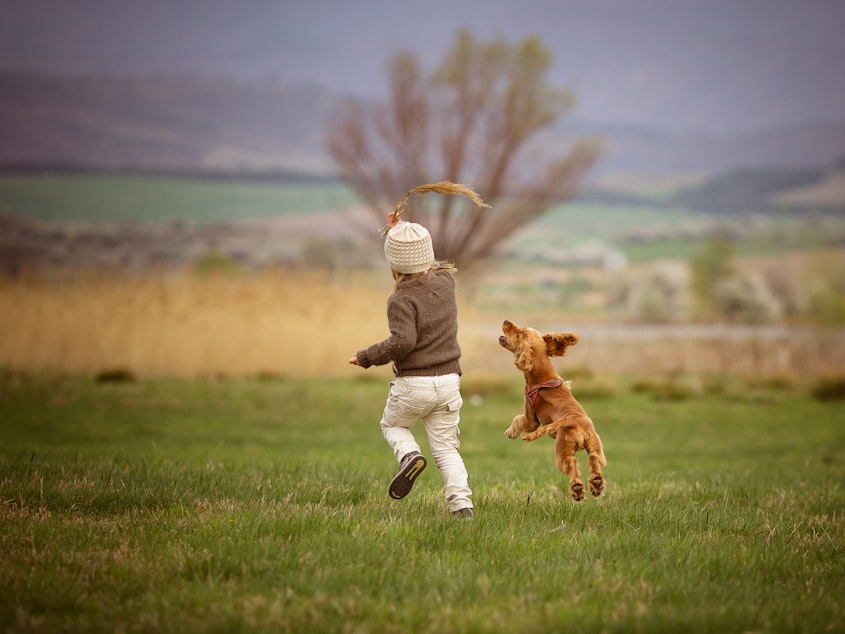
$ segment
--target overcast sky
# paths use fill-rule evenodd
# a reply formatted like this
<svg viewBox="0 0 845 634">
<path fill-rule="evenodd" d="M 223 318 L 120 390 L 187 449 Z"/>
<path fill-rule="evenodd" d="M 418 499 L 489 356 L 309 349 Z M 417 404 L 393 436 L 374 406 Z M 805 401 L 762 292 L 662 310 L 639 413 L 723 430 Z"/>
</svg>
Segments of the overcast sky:
<svg viewBox="0 0 845 634">
<path fill-rule="evenodd" d="M 555 61 L 549 78 L 558 85 L 574 89 L 578 99 L 577 116 L 588 121 L 724 131 L 815 121 L 845 121 L 845 0 L 309 0 L 0 0 L 0 69 L 25 68 L 66 72 L 153 73 L 195 73 L 268 78 L 294 83 L 309 82 L 340 92 L 376 95 L 384 88 L 386 59 L 400 47 L 416 52 L 428 67 L 443 58 L 459 28 L 468 27 L 476 37 L 487 39 L 499 34 L 513 41 L 536 34 L 553 53 Z"/>
</svg>

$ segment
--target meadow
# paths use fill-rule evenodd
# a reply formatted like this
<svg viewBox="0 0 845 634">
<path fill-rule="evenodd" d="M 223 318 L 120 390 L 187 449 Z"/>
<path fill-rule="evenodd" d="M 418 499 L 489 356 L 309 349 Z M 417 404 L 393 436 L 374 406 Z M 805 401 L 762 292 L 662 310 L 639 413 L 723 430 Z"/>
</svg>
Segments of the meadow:
<svg viewBox="0 0 845 634">
<path fill-rule="evenodd" d="M 163 275 L 45 272 L 0 281 L 0 630 L 10 632 L 559 632 L 845 632 L 845 521 L 844 332 L 786 323 L 747 327 L 695 323 L 661 326 L 615 323 L 606 315 L 580 312 L 533 279 L 519 298 L 459 276 L 463 377 L 462 446 L 477 509 L 474 521 L 457 521 L 448 514 L 439 475 L 432 463 L 405 501 L 389 500 L 385 489 L 397 466 L 377 428 L 391 374 L 387 367 L 364 371 L 345 362 L 353 352 L 386 336 L 385 301 L 393 283 L 385 272 L 318 272 L 283 268 L 256 272 L 184 270 Z M 309 213 L 350 201 L 329 188 L 177 182 L 102 176 L 0 181 L 1 213 L 29 209 L 29 217 L 78 221 L 232 220 L 245 208 L 250 216 Z M 557 366 L 595 421 L 608 457 L 606 497 L 574 503 L 554 465 L 552 443 L 510 441 L 502 434 L 523 402 L 521 377 L 496 341 L 504 317 L 545 330 L 574 330 L 582 339 Z M 690 212 L 572 205 L 551 214 L 526 236 L 565 232 L 574 243 L 621 236 L 643 224 L 691 222 Z M 693 252 L 699 241 L 687 239 L 625 246 L 633 263 Z M 791 254 L 826 244 L 812 232 L 788 244 Z M 783 241 L 740 244 L 754 254 L 781 254 Z"/>
<path fill-rule="evenodd" d="M 820 632 L 845 630 L 845 603 L 841 591 L 845 570 L 845 402 L 815 400 L 801 391 L 735 384 L 718 392 L 669 398 L 616 376 L 621 389 L 614 397 L 580 395 L 602 436 L 608 459 L 606 496 L 575 503 L 565 495 L 565 480 L 554 468 L 552 443 L 510 441 L 502 433 L 521 406 L 520 377 L 464 378 L 461 446 L 474 492 L 475 520 L 456 520 L 448 514 L 437 469 L 430 465 L 408 498 L 394 502 L 385 493 L 396 464 L 377 428 L 387 383 L 363 372 L 355 379 L 209 378 L 98 382 L 86 375 L 2 372 L 0 379 L 0 628 L 8 632 L 557 632 Z"/>
</svg>

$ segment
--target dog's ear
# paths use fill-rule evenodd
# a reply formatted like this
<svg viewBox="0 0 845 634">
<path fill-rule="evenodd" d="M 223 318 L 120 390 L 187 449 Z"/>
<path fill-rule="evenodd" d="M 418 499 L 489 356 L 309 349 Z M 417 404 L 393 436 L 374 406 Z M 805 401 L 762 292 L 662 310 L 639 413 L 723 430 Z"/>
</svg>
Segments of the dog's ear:
<svg viewBox="0 0 845 634">
<path fill-rule="evenodd" d="M 565 356 L 568 347 L 577 343 L 579 339 L 574 333 L 561 333 L 550 333 L 543 335 L 548 356 Z"/>
<path fill-rule="evenodd" d="M 529 341 L 524 337 L 518 344 L 515 350 L 515 363 L 516 367 L 524 372 L 532 372 L 534 365 L 534 351 Z"/>
</svg>

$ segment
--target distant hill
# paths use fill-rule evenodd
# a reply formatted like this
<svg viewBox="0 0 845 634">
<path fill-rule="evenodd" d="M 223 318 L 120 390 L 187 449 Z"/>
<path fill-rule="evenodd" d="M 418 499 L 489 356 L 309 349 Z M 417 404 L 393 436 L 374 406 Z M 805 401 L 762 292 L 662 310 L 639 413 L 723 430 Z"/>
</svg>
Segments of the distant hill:
<svg viewBox="0 0 845 634">
<path fill-rule="evenodd" d="M 784 191 L 778 191 L 770 199 L 773 204 L 779 207 L 792 208 L 815 208 L 845 210 L 845 167 L 840 167 L 824 173 L 821 179 L 808 184 Z"/>
<path fill-rule="evenodd" d="M 113 169 L 262 172 L 281 170 L 329 175 L 333 167 L 324 147 L 324 125 L 340 96 L 318 87 L 292 86 L 222 77 L 166 76 L 132 77 L 76 76 L 0 71 L 0 166 L 44 164 Z M 587 124 L 572 117 L 544 134 L 542 146 L 558 154 L 577 136 L 601 136 L 608 150 L 593 174 L 596 179 L 622 174 L 649 176 L 688 175 L 710 176 L 741 168 L 758 167 L 819 168 L 845 154 L 845 124 L 818 124 L 722 136 L 699 132 L 681 133 L 627 126 Z"/>
<path fill-rule="evenodd" d="M 840 211 L 845 210 L 845 170 L 833 166 L 829 168 L 805 168 L 785 169 L 773 168 L 741 169 L 718 175 L 697 186 L 681 190 L 669 199 L 672 204 L 701 211 L 731 214 L 747 212 L 762 212 L 774 210 L 795 210 Z"/>
<path fill-rule="evenodd" d="M 300 171 L 327 171 L 331 168 L 322 150 L 322 128 L 334 97 L 316 88 L 288 88 L 267 83 L 249 83 L 231 79 L 208 79 L 193 77 L 88 77 L 0 72 L 0 164 L 62 164 L 99 168 L 128 168 L 198 170 L 241 170 L 294 169 Z"/>
<path fill-rule="evenodd" d="M 599 167 L 599 176 L 611 176 L 619 174 L 641 175 L 645 177 L 684 176 L 710 177 L 730 171 L 751 168 L 781 168 L 787 170 L 798 168 L 816 168 L 830 165 L 837 159 L 845 155 L 845 123 L 808 123 L 803 125 L 766 129 L 730 134 L 717 134 L 705 131 L 674 132 L 649 128 L 613 125 L 600 126 L 586 125 L 574 121 L 570 134 L 598 134 L 605 139 L 607 153 Z"/>
</svg>

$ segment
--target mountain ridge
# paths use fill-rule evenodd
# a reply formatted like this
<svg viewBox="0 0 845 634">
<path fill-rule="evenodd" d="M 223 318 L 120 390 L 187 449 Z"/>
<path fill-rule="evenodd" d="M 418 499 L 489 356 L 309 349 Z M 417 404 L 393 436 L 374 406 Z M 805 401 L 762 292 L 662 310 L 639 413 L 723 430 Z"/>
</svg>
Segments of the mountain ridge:
<svg viewBox="0 0 845 634">
<path fill-rule="evenodd" d="M 294 85 L 224 76 L 172 75 L 128 76 L 86 75 L 0 70 L 0 165 L 74 165 L 86 168 L 192 170 L 255 172 L 284 170 L 328 176 L 334 169 L 324 145 L 324 125 L 343 96 L 311 83 Z M 646 176 L 695 174 L 704 177 L 735 169 L 753 167 L 815 167 L 828 165 L 845 154 L 845 123 L 816 122 L 733 134 L 717 134 L 700 131 L 676 132 L 633 125 L 595 123 L 572 115 L 544 132 L 544 145 L 562 150 L 578 135 L 602 136 L 608 151 L 595 170 L 596 179 L 621 173 Z"/>
</svg>

